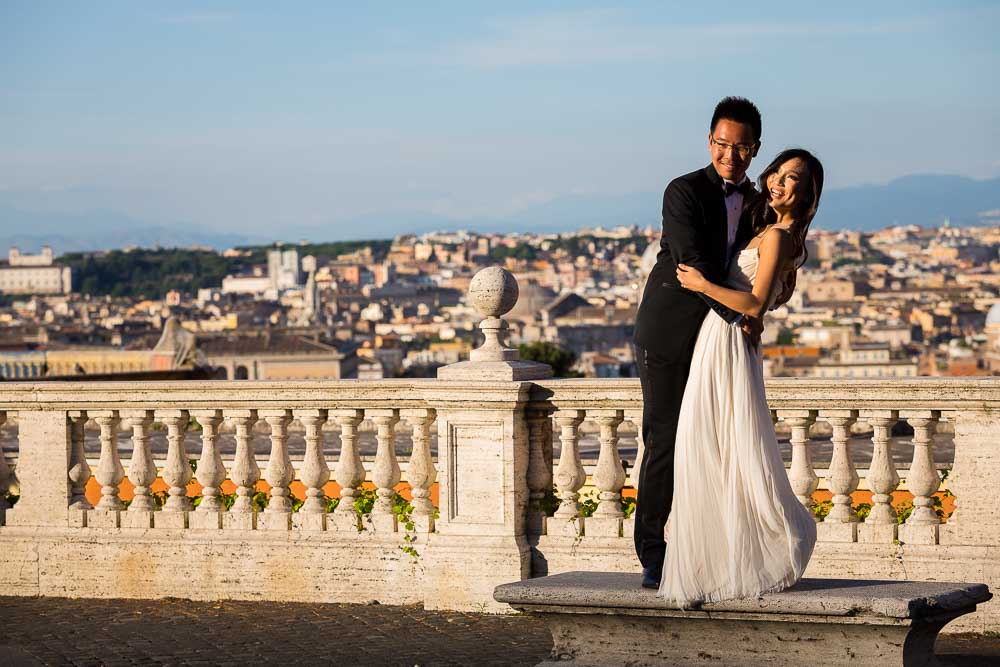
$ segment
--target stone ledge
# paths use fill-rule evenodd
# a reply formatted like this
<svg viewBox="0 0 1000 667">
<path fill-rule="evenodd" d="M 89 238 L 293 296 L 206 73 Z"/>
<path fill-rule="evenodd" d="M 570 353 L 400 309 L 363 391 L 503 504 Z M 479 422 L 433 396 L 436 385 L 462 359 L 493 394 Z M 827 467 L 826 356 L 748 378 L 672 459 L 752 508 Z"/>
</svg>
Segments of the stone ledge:
<svg viewBox="0 0 1000 667">
<path fill-rule="evenodd" d="M 939 664 L 933 652 L 938 632 L 950 621 L 975 610 L 977 605 L 993 597 L 984 584 L 895 581 L 806 579 L 787 590 L 754 598 L 708 603 L 691 610 L 682 609 L 640 586 L 641 574 L 572 572 L 502 585 L 494 590 L 494 599 L 543 619 L 553 637 L 550 660 L 539 664 L 551 667 L 601 667 L 615 665 L 722 665 L 798 667 L 802 665 L 837 667 L 845 664 L 926 667 Z"/>
<path fill-rule="evenodd" d="M 527 361 L 511 360 L 509 361 L 468 361 L 458 362 L 438 369 L 437 378 L 444 380 L 460 380 L 473 381 L 477 380 L 514 382 L 547 379 L 552 377 L 552 369 L 548 365 Z"/>
<path fill-rule="evenodd" d="M 582 610 L 601 608 L 627 614 L 637 610 L 703 614 L 719 612 L 857 617 L 874 616 L 892 619 L 913 619 L 944 612 L 974 609 L 975 605 L 988 601 L 992 596 L 985 584 L 937 582 L 889 581 L 834 579 L 804 579 L 790 589 L 756 598 L 707 603 L 693 611 L 685 611 L 657 596 L 655 591 L 641 588 L 641 575 L 633 573 L 569 572 L 561 574 L 502 585 L 495 590 L 495 600 L 517 606 L 557 606 Z"/>
</svg>

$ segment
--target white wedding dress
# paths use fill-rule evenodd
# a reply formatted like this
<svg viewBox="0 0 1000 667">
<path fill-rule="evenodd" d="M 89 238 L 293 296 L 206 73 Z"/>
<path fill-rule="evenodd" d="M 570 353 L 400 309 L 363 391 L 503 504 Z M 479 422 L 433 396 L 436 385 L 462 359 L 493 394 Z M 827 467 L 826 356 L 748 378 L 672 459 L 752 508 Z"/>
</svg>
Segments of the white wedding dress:
<svg viewBox="0 0 1000 667">
<path fill-rule="evenodd" d="M 760 352 L 749 344 L 741 330 L 710 311 L 699 332 L 679 416 L 675 450 L 673 503 L 667 528 L 666 551 L 659 595 L 685 608 L 703 602 L 749 597 L 788 588 L 802 576 L 816 541 L 816 520 L 793 494 L 779 450 L 766 400 Z M 729 271 L 727 286 L 749 292 L 757 273 L 758 249 L 749 247 L 738 254 Z M 777 284 L 771 295 L 772 304 L 781 287 Z"/>
</svg>

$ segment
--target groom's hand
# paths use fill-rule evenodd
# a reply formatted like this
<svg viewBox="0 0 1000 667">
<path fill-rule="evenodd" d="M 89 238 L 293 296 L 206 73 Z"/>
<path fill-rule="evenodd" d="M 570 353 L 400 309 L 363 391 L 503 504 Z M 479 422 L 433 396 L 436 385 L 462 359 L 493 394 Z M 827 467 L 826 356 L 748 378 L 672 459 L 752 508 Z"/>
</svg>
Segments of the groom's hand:
<svg viewBox="0 0 1000 667">
<path fill-rule="evenodd" d="M 741 329 L 753 347 L 757 347 L 760 342 L 761 336 L 764 326 L 761 318 L 747 316 L 742 317 Z"/>
</svg>

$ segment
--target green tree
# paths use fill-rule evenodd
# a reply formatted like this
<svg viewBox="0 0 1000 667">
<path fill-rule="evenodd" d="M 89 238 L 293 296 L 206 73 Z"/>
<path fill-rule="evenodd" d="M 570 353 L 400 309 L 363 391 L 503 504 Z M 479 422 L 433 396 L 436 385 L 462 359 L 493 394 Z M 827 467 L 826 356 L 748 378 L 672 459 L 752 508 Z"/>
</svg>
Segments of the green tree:
<svg viewBox="0 0 1000 667">
<path fill-rule="evenodd" d="M 564 349 L 553 343 L 545 341 L 538 341 L 527 344 L 518 345 L 521 360 L 541 362 L 552 366 L 554 377 L 580 377 L 580 373 L 570 370 L 577 357 L 572 351 Z"/>
</svg>

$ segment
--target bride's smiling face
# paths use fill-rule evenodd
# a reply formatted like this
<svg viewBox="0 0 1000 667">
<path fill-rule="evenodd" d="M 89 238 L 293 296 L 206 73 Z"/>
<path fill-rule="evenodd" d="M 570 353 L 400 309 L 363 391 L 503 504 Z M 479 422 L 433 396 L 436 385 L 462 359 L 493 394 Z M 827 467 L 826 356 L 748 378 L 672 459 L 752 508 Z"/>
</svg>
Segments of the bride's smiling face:
<svg viewBox="0 0 1000 667">
<path fill-rule="evenodd" d="M 801 158 L 794 158 L 781 164 L 777 171 L 770 174 L 766 179 L 767 193 L 771 207 L 777 212 L 792 211 L 807 195 L 806 179 L 809 177 L 807 164 Z"/>
</svg>

